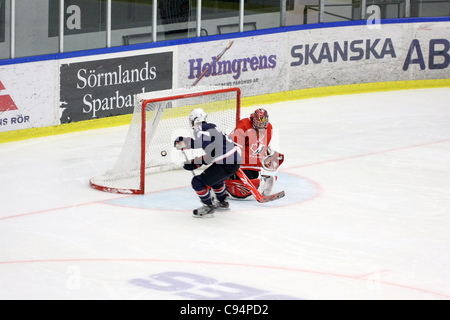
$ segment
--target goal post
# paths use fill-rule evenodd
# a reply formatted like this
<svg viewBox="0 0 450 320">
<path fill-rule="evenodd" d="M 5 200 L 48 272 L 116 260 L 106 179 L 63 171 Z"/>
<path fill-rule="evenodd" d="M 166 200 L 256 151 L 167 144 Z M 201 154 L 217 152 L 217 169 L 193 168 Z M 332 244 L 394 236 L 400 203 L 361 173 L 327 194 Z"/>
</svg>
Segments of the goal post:
<svg viewBox="0 0 450 320">
<path fill-rule="evenodd" d="M 143 93 L 136 95 L 133 115 L 124 144 L 115 164 L 112 169 L 99 176 L 90 179 L 90 186 L 101 191 L 124 194 L 144 194 L 147 175 L 156 172 L 181 169 L 185 159 L 182 153 L 174 148 L 174 141 L 178 136 L 193 137 L 193 131 L 189 123 L 188 116 L 193 109 L 200 108 L 204 109 L 207 114 L 207 121 L 216 124 L 219 129 L 227 134 L 232 132 L 240 118 L 241 92 L 239 88 L 221 87 L 203 87 L 199 86 Z M 192 158 L 202 154 L 202 150 L 192 149 L 185 152 Z"/>
</svg>

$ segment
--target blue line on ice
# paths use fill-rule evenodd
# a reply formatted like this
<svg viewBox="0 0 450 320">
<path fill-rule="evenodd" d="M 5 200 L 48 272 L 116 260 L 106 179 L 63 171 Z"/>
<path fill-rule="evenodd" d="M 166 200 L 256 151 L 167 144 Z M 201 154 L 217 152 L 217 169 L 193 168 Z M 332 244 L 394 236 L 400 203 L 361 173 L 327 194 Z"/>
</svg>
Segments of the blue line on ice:
<svg viewBox="0 0 450 320">
<path fill-rule="evenodd" d="M 278 180 L 275 184 L 274 193 L 283 190 L 286 192 L 286 196 L 282 199 L 267 203 L 261 204 L 256 201 L 253 197 L 243 200 L 230 200 L 231 204 L 233 210 L 251 210 L 265 208 L 271 208 L 296 204 L 310 200 L 318 194 L 319 190 L 318 186 L 313 182 L 301 177 L 284 173 L 277 173 Z M 193 190 L 189 187 L 168 190 L 118 199 L 107 201 L 108 204 L 146 209 L 167 210 L 181 210 L 179 211 L 191 210 L 199 206 L 199 199 Z"/>
</svg>

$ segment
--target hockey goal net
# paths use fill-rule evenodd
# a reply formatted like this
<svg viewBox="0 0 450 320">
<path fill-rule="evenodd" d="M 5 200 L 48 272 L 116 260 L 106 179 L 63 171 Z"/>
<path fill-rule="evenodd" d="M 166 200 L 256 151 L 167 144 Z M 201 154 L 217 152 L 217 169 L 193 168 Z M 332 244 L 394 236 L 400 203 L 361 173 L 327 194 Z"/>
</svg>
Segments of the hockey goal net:
<svg viewBox="0 0 450 320">
<path fill-rule="evenodd" d="M 136 95 L 133 115 L 122 150 L 113 168 L 101 175 L 90 180 L 91 187 L 102 191 L 127 194 L 145 194 L 146 174 L 171 170 L 181 169 L 185 158 L 181 151 L 175 150 L 173 143 L 178 136 L 193 137 L 193 132 L 188 119 L 190 113 L 193 109 L 202 108 L 207 114 L 207 121 L 216 124 L 219 129 L 228 134 L 235 128 L 240 116 L 240 88 L 206 87 L 192 87 L 144 93 Z M 202 150 L 186 150 L 188 157 L 192 158 L 202 154 Z"/>
</svg>

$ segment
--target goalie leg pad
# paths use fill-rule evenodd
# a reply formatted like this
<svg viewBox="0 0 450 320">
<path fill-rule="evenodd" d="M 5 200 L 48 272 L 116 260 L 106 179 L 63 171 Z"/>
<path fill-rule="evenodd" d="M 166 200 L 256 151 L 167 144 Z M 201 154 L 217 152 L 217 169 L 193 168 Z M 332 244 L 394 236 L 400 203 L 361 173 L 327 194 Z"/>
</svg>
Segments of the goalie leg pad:
<svg viewBox="0 0 450 320">
<path fill-rule="evenodd" d="M 251 191 L 243 184 L 241 180 L 232 180 L 230 179 L 225 182 L 226 183 L 227 191 L 230 195 L 231 196 L 238 199 L 245 199 L 252 195 Z M 260 184 L 260 180 L 258 179 L 252 179 L 251 182 L 256 188 L 258 188 Z"/>
<path fill-rule="evenodd" d="M 258 189 L 264 197 L 265 196 L 268 196 L 273 193 L 272 192 L 274 185 L 274 184 L 277 179 L 277 177 L 276 176 L 262 175 L 262 182 L 259 189 Z"/>
</svg>

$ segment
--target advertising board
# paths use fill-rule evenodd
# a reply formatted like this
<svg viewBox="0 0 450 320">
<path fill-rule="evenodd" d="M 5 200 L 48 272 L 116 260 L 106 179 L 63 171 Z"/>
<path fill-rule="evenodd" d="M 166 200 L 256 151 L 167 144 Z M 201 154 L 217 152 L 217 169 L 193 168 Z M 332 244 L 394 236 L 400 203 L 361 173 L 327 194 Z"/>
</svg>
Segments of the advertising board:
<svg viewBox="0 0 450 320">
<path fill-rule="evenodd" d="M 0 132 L 12 131 L 40 127 L 53 126 L 60 123 L 56 120 L 55 101 L 55 88 L 57 87 L 54 61 L 47 61 L 43 62 L 37 62 L 4 66 L 0 66 Z"/>
<path fill-rule="evenodd" d="M 60 67 L 60 105 L 62 112 L 60 120 L 61 124 L 114 116 L 133 113 L 135 95 L 142 92 L 148 92 L 172 88 L 174 68 L 173 63 L 173 51 L 164 52 L 97 60 L 72 63 L 62 63 Z"/>
</svg>

